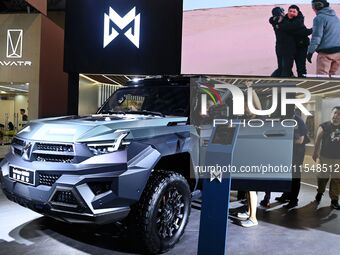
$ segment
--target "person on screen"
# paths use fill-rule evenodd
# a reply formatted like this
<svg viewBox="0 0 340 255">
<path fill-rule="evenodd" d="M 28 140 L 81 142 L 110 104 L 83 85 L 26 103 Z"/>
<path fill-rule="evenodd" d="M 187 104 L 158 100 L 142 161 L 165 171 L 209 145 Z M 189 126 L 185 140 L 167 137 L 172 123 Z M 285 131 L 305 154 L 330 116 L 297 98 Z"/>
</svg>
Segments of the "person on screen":
<svg viewBox="0 0 340 255">
<path fill-rule="evenodd" d="M 273 27 L 275 34 L 276 39 L 275 52 L 276 54 L 278 67 L 277 68 L 271 75 L 273 77 L 280 77 L 282 72 L 282 59 L 284 52 L 283 43 L 284 39 L 278 30 L 278 24 L 279 20 L 283 19 L 284 15 L 285 15 L 284 10 L 284 9 L 280 7 L 276 7 L 272 9 L 272 16 L 269 20 L 269 22 Z"/>
<path fill-rule="evenodd" d="M 336 74 L 340 69 L 340 21 L 335 12 L 330 6 L 326 0 L 312 0 L 312 7 L 316 14 L 316 16 L 313 21 L 313 32 L 310 45 L 308 49 L 307 60 L 312 64 L 312 57 L 315 52 L 317 52 L 316 73 L 322 75 L 327 75 L 331 76 Z"/>
<path fill-rule="evenodd" d="M 317 180 L 318 184 L 317 194 L 315 200 L 319 203 L 324 193 L 329 179 L 330 179 L 329 195 L 331 199 L 331 207 L 337 210 L 340 210 L 340 206 L 338 202 L 339 197 L 340 193 L 340 175 L 339 171 L 340 163 L 340 106 L 337 106 L 332 109 L 331 114 L 331 120 L 323 123 L 318 128 L 315 142 L 314 151 L 312 158 L 317 163 L 317 169 L 320 169 Z"/>
<path fill-rule="evenodd" d="M 277 40 L 277 43 L 276 43 L 279 55 L 278 59 L 279 67 L 281 68 L 281 72 L 277 72 L 275 76 L 284 77 L 289 77 L 293 76 L 292 68 L 295 60 L 297 68 L 297 73 L 299 77 L 303 77 L 307 73 L 306 68 L 306 63 L 307 49 L 309 44 L 309 40 L 308 36 L 312 33 L 312 29 L 307 29 L 304 23 L 304 17 L 298 6 L 294 5 L 291 5 L 288 10 L 288 12 L 285 16 L 284 13 L 277 17 L 273 16 L 270 20 L 275 32 Z"/>
<path fill-rule="evenodd" d="M 300 9 L 297 5 L 291 5 L 288 10 L 287 16 L 290 22 L 287 22 L 288 25 L 282 24 L 281 29 L 285 29 L 285 25 L 288 33 L 292 33 L 295 39 L 296 45 L 296 51 L 294 57 L 295 65 L 296 63 L 297 75 L 299 77 L 304 77 L 307 73 L 306 64 L 307 52 L 310 41 L 308 36 L 312 33 L 312 29 L 307 29 L 304 23 L 304 16 Z"/>
</svg>

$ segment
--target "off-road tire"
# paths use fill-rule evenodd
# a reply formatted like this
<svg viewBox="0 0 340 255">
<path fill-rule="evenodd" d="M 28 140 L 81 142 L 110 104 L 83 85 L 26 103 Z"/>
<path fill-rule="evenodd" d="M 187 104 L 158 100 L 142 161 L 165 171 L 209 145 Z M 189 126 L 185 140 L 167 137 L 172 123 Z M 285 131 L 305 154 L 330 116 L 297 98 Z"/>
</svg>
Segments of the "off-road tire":
<svg viewBox="0 0 340 255">
<path fill-rule="evenodd" d="M 150 254 L 155 254 L 162 253 L 170 249 L 179 241 L 183 234 L 189 218 L 191 206 L 191 192 L 187 180 L 177 172 L 157 170 L 152 173 L 144 190 L 140 200 L 137 204 L 133 206 L 129 218 L 129 228 L 138 241 L 143 253 Z M 176 228 L 171 232 L 172 227 Z M 164 236 L 165 232 L 169 236 Z"/>
</svg>

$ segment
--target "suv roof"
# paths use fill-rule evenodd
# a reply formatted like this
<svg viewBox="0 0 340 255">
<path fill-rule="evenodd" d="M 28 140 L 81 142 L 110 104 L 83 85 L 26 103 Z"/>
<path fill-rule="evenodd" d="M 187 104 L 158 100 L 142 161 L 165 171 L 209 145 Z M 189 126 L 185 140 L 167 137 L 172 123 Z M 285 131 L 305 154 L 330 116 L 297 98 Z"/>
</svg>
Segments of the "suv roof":
<svg viewBox="0 0 340 255">
<path fill-rule="evenodd" d="M 136 81 L 131 80 L 126 83 L 126 86 L 189 86 L 190 84 L 190 77 L 186 77 L 180 76 L 181 77 L 169 76 L 164 76 L 160 77 L 156 77 L 146 78 Z"/>
</svg>

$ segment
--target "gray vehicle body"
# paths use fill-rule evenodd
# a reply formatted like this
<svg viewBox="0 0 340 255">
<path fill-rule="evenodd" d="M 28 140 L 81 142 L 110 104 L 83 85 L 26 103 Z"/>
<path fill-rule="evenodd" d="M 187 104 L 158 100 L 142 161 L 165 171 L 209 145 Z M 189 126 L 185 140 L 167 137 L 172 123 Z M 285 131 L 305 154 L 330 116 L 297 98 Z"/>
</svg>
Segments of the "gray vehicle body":
<svg viewBox="0 0 340 255">
<path fill-rule="evenodd" d="M 12 145 L 12 150 L 1 163 L 2 181 L 2 188 L 8 198 L 37 212 L 71 222 L 93 222 L 104 223 L 119 220 L 127 216 L 131 205 L 138 201 L 152 171 L 161 158 L 166 156 L 188 152 L 190 136 L 188 125 L 174 125 L 174 123 L 183 123 L 187 122 L 187 117 L 166 117 L 135 115 L 98 116 L 49 118 L 30 122 L 29 128 L 20 133 L 16 136 Z M 129 144 L 126 148 L 107 154 L 95 156 L 90 152 L 86 144 L 95 142 L 115 140 L 115 130 L 129 130 L 129 134 L 123 140 Z M 11 179 L 9 173 L 11 167 L 32 171 L 34 175 L 34 184 L 30 185 Z M 90 183 L 111 183 L 108 190 L 97 195 L 91 190 Z M 64 201 L 55 201 L 55 193 L 69 191 L 66 195 L 75 196 Z M 62 152 L 55 149 L 64 145 L 73 147 L 72 151 Z M 46 161 L 41 161 L 42 157 Z M 66 161 L 71 158 L 71 162 Z"/>
<path fill-rule="evenodd" d="M 177 117 L 168 115 L 136 114 L 100 114 L 81 117 L 73 116 L 43 119 L 30 122 L 27 127 L 17 134 L 13 141 L 11 151 L 1 163 L 0 179 L 2 190 L 9 199 L 42 214 L 67 222 L 94 223 L 102 224 L 122 220 L 129 214 L 132 205 L 139 201 L 153 170 L 158 169 L 175 171 L 180 173 L 187 179 L 190 186 L 193 198 L 200 196 L 198 173 L 193 172 L 193 166 L 204 162 L 204 154 L 211 135 L 211 128 L 207 131 L 188 124 L 188 117 Z M 233 158 L 240 158 L 243 164 L 256 161 L 260 162 L 261 158 L 266 158 L 266 162 L 271 160 L 266 156 L 286 154 L 286 157 L 277 157 L 281 164 L 290 164 L 292 152 L 292 131 L 287 131 L 284 136 L 268 138 L 263 137 L 264 128 L 253 133 L 245 130 L 240 133 L 237 150 L 240 153 Z M 263 180 L 259 178 L 255 180 L 240 178 L 233 181 L 233 189 L 248 190 L 264 190 L 283 191 L 289 189 L 292 174 L 288 173 L 274 182 L 270 179 Z M 89 148 L 89 144 L 102 143 L 119 140 L 119 147 L 110 153 L 99 155 L 94 155 Z M 20 175 L 30 171 L 32 179 L 30 185 L 12 177 L 14 172 Z M 261 141 L 262 153 L 257 153 L 252 156 L 252 152 L 259 151 L 255 141 Z M 244 149 L 249 160 L 241 155 Z M 127 136 L 120 136 L 125 132 Z"/>
</svg>

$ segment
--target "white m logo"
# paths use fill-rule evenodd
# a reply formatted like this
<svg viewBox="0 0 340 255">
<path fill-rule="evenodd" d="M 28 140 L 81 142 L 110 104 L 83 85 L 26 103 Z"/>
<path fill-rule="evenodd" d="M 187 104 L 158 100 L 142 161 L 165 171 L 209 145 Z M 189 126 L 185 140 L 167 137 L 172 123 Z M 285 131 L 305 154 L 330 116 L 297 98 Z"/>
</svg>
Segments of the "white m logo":
<svg viewBox="0 0 340 255">
<path fill-rule="evenodd" d="M 7 32 L 7 46 L 6 57 L 9 58 L 21 58 L 22 56 L 23 35 L 23 30 L 21 29 L 8 29 Z"/>
<path fill-rule="evenodd" d="M 221 184 L 222 180 L 222 171 L 220 170 L 215 169 L 211 171 L 210 172 L 210 182 L 214 180 L 215 179 L 217 179 Z"/>
<path fill-rule="evenodd" d="M 110 31 L 110 20 L 118 26 L 120 30 L 122 30 L 133 21 L 134 21 L 134 35 L 132 32 L 132 28 L 129 28 L 124 34 L 138 49 L 139 47 L 140 33 L 140 14 L 136 15 L 136 7 L 134 7 L 123 17 L 122 17 L 118 14 L 110 7 L 109 10 L 109 15 L 105 13 L 104 16 L 104 35 L 103 48 L 104 48 L 114 40 L 119 34 L 112 26 Z"/>
</svg>

